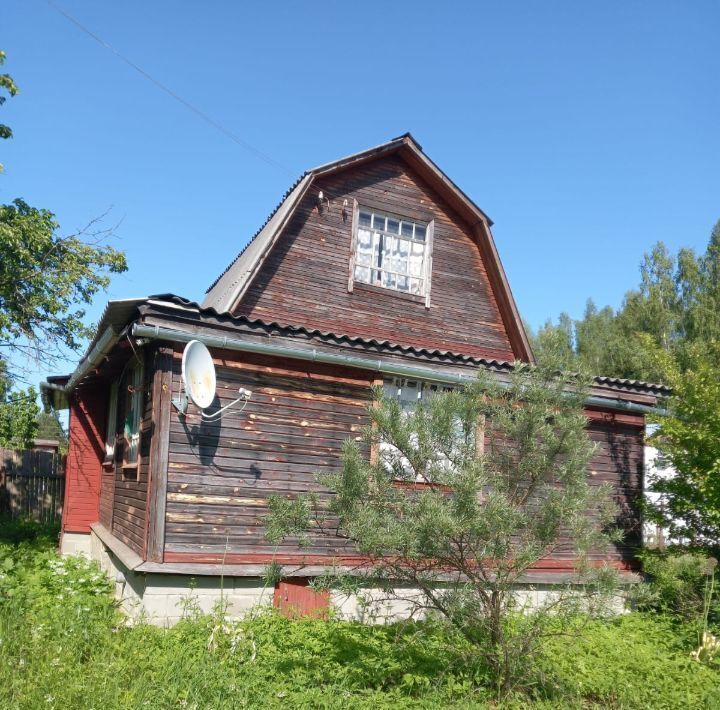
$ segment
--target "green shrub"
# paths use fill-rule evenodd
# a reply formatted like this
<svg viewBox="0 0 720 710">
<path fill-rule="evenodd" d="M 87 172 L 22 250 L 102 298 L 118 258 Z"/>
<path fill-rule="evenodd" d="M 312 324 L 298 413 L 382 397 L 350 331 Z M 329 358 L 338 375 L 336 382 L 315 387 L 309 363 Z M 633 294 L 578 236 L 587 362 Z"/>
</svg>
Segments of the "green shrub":
<svg viewBox="0 0 720 710">
<path fill-rule="evenodd" d="M 33 543 L 37 549 L 50 549 L 56 545 L 59 537 L 59 525 L 39 523 L 27 518 L 15 519 L 0 515 L 0 544 L 16 544 L 22 542 Z"/>
<path fill-rule="evenodd" d="M 541 690 L 544 697 L 575 698 L 579 706 L 583 703 L 615 708 L 652 708 L 656 710 L 684 708 L 720 708 L 720 664 L 709 667 L 692 659 L 690 653 L 695 645 L 694 628 L 679 627 L 673 620 L 654 614 L 631 613 L 603 622 L 590 622 L 577 637 L 558 637 L 546 645 L 544 663 L 544 684 Z"/>
<path fill-rule="evenodd" d="M 638 586 L 635 592 L 635 602 L 638 609 L 646 611 L 659 611 L 684 621 L 698 621 L 703 614 L 711 578 L 715 571 L 712 558 L 697 552 L 645 550 L 641 555 L 644 571 L 648 576 L 648 583 Z M 720 624 L 720 599 L 716 592 L 710 602 L 708 620 L 710 624 Z"/>
</svg>

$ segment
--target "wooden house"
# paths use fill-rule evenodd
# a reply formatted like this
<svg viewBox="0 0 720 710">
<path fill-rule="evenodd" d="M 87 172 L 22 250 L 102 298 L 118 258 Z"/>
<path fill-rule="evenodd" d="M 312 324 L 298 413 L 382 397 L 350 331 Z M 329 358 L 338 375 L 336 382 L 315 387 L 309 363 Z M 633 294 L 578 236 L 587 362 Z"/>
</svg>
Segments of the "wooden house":
<svg viewBox="0 0 720 710">
<path fill-rule="evenodd" d="M 362 431 L 373 384 L 420 389 L 426 384 L 458 382 L 483 368 L 502 378 L 516 361 L 532 361 L 532 353 L 491 234 L 491 219 L 429 159 L 409 134 L 306 172 L 288 192 L 255 236 L 208 290 L 202 304 L 169 295 L 109 302 L 89 350 L 70 377 L 48 377 L 44 395 L 57 406 L 70 408 L 70 436 L 61 549 L 91 553 L 116 575 L 119 594 L 160 620 L 172 620 L 180 614 L 178 603 L 194 577 L 200 603 L 209 606 L 222 586 L 231 610 L 240 613 L 263 598 L 312 606 L 328 602 L 303 588 L 309 578 L 335 565 L 351 564 L 354 554 L 338 540 L 316 538 L 308 548 L 291 541 L 272 546 L 263 535 L 268 496 L 313 490 L 316 472 L 338 468 L 342 443 Z M 667 392 L 662 386 L 597 376 L 586 406 L 589 435 L 601 445 L 588 473 L 593 481 L 610 483 L 623 510 L 624 542 L 594 557 L 630 575 L 641 528 L 637 505 L 642 494 L 644 417 Z M 253 391 L 243 410 L 212 421 L 203 420 L 192 406 L 183 417 L 171 401 L 181 394 L 180 362 L 185 344 L 196 338 L 210 347 L 217 373 L 218 409 L 236 399 L 240 387 Z M 558 553 L 537 566 L 527 581 L 542 585 L 565 581 L 572 573 L 572 557 Z M 270 562 L 281 565 L 283 578 L 275 590 L 264 589 L 263 573 Z"/>
</svg>

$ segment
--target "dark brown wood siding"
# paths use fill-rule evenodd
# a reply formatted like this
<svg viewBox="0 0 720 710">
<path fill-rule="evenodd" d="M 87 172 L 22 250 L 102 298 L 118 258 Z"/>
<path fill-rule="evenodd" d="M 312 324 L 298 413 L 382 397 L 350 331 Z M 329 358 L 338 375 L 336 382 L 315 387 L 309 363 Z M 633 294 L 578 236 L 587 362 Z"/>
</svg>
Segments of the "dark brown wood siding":
<svg viewBox="0 0 720 710">
<path fill-rule="evenodd" d="M 333 556 L 340 542 L 317 538 L 309 548 L 299 548 L 296 540 L 287 540 L 277 548 L 266 541 L 263 519 L 267 514 L 268 497 L 316 490 L 315 472 L 338 470 L 343 443 L 350 437 L 360 437 L 362 427 L 368 423 L 366 408 L 371 399 L 371 373 L 243 355 L 231 354 L 221 358 L 215 351 L 219 398 L 217 408 L 232 402 L 241 386 L 252 391 L 252 397 L 242 412 L 228 411 L 216 422 L 202 421 L 192 404 L 185 419 L 173 409 L 170 420 L 170 432 L 165 541 L 165 561 L 173 561 L 173 554 L 186 554 L 216 562 L 226 555 L 287 553 Z M 173 388 L 176 394 L 180 386 L 180 358 L 177 354 L 174 360 Z"/>
<path fill-rule="evenodd" d="M 512 348 L 471 229 L 396 155 L 328 177 L 317 185 L 331 201 L 329 209 L 318 211 L 316 190 L 305 198 L 238 306 L 235 313 L 288 325 L 300 325 L 325 331 L 390 341 L 413 346 L 509 360 L 514 359 Z M 423 299 L 380 288 L 356 283 L 352 292 L 348 291 L 349 264 L 351 255 L 353 199 L 360 205 L 427 222 L 435 220 L 430 308 L 426 309 Z M 343 216 L 343 200 L 348 206 Z"/>
<path fill-rule="evenodd" d="M 149 349 L 143 350 L 144 364 L 143 406 L 140 427 L 140 444 L 137 470 L 122 468 L 123 444 L 117 444 L 115 458 L 112 527 L 112 533 L 139 554 L 144 556 L 146 536 L 149 456 L 152 433 L 152 406 L 151 387 L 153 379 L 153 351 Z M 124 390 L 128 384 L 124 376 L 120 381 L 118 400 L 117 434 L 122 435 L 125 414 L 124 409 L 125 403 Z"/>
<path fill-rule="evenodd" d="M 369 373 L 312 365 L 292 364 L 258 356 L 228 354 L 228 358 L 216 358 L 219 397 L 216 408 L 231 402 L 241 386 L 254 392 L 245 410 L 226 413 L 219 422 L 202 422 L 192 406 L 184 422 L 174 410 L 171 416 L 164 561 L 245 562 L 290 562 L 327 563 L 357 554 L 342 541 L 331 537 L 314 537 L 309 546 L 299 546 L 292 538 L 275 547 L 265 539 L 264 521 L 269 495 L 295 495 L 317 489 L 314 473 L 339 469 L 342 444 L 348 437 L 358 438 L 367 420 L 366 408 L 371 398 Z M 639 501 L 642 494 L 643 449 L 642 417 L 619 417 L 595 411 L 587 427 L 590 436 L 599 446 L 587 473 L 592 483 L 611 485 L 620 510 L 618 522 L 625 532 L 624 542 L 595 552 L 590 557 L 621 568 L 630 567 L 640 539 Z M 538 565 L 538 569 L 569 571 L 573 566 L 572 546 L 565 544 Z M 179 389 L 180 358 L 175 355 L 173 383 L 175 394 Z"/>
<path fill-rule="evenodd" d="M 164 560 L 168 562 L 192 561 L 212 563 L 265 562 L 271 560 L 320 564 L 355 557 L 357 553 L 340 540 L 330 537 L 314 537 L 309 546 L 301 546 L 292 538 L 275 547 L 266 540 L 263 519 L 266 515 L 269 495 L 296 495 L 313 489 L 323 495 L 313 477 L 316 472 L 338 470 L 343 441 L 361 436 L 362 427 L 368 423 L 366 408 L 371 399 L 372 374 L 314 364 L 290 363 L 258 356 L 232 354 L 216 357 L 219 396 L 215 408 L 233 401 L 240 386 L 253 390 L 252 398 L 244 410 L 225 413 L 218 422 L 202 422 L 192 404 L 184 421 L 173 408 L 171 415 Z M 588 433 L 599 446 L 587 473 L 592 483 L 611 485 L 620 510 L 617 522 L 625 532 L 624 542 L 592 553 L 590 558 L 622 568 L 630 567 L 640 539 L 639 501 L 642 494 L 643 456 L 643 417 L 589 411 Z M 536 567 L 541 570 L 571 571 L 573 566 L 572 546 L 566 543 Z M 180 385 L 180 355 L 174 355 L 173 388 L 177 395 Z"/>
<path fill-rule="evenodd" d="M 642 416 L 616 415 L 606 413 L 590 412 L 593 416 L 588 425 L 588 432 L 591 438 L 599 447 L 590 465 L 589 480 L 596 484 L 607 483 L 612 489 L 614 499 L 619 509 L 616 523 L 624 533 L 623 541 L 610 547 L 609 551 L 596 553 L 593 557 L 615 561 L 632 562 L 642 539 L 641 518 L 640 508 L 643 494 L 644 456 L 644 422 Z"/>
</svg>

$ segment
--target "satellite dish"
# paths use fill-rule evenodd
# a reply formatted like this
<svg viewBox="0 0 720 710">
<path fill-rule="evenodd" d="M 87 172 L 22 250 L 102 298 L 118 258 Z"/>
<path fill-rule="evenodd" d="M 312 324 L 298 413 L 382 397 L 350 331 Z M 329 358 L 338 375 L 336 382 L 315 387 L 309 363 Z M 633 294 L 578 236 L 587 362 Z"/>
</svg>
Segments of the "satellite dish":
<svg viewBox="0 0 720 710">
<path fill-rule="evenodd" d="M 216 375 L 212 357 L 207 347 L 198 340 L 189 341 L 184 350 L 182 360 L 182 380 L 188 397 L 197 407 L 204 410 L 211 405 L 216 395 Z"/>
</svg>

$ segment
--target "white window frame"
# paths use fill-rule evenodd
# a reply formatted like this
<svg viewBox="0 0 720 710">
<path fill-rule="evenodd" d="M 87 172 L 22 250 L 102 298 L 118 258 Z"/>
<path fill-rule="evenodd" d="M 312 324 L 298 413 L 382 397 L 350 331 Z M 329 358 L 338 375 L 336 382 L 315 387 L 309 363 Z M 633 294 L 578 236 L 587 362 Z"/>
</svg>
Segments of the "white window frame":
<svg viewBox="0 0 720 710">
<path fill-rule="evenodd" d="M 434 219 L 427 222 L 414 218 L 406 217 L 370 207 L 360 207 L 356 199 L 353 204 L 351 251 L 348 285 L 348 291 L 352 292 L 355 283 L 368 285 L 384 289 L 390 292 L 413 295 L 424 299 L 426 308 L 430 307 L 433 241 L 434 237 Z M 399 273 L 383 267 L 382 264 L 358 265 L 358 233 L 361 228 L 359 222 L 360 212 L 371 214 L 371 227 L 369 231 L 374 235 L 373 242 L 377 235 L 384 243 L 386 239 L 395 239 L 411 244 L 423 244 L 423 251 L 421 273 L 414 276 L 408 273 Z M 418 293 L 383 284 L 382 274 L 388 274 L 402 278 L 415 279 L 420 282 L 420 288 Z M 412 235 L 405 235 L 387 231 L 387 219 L 407 224 L 412 224 Z M 378 274 L 380 278 L 365 281 L 356 277 L 358 267 L 368 268 L 371 274 Z M 425 236 L 423 240 L 414 238 L 417 225 L 425 229 Z M 385 220 L 385 227 L 381 229 L 375 227 L 375 216 Z M 378 251 L 378 257 L 382 255 L 384 251 Z"/>
<path fill-rule="evenodd" d="M 399 400 L 403 416 L 413 410 L 414 404 L 438 392 L 454 391 L 455 387 L 430 381 L 410 380 L 399 378 L 390 378 L 382 381 L 383 393 L 385 397 Z M 485 434 L 486 420 L 484 415 L 480 415 L 476 424 L 475 439 L 476 454 L 479 456 L 483 454 L 485 449 Z M 424 484 L 429 482 L 420 474 L 416 474 L 414 482 L 404 478 L 394 477 L 395 481 L 406 483 L 410 485 L 419 483 Z M 377 460 L 383 461 L 383 452 L 389 452 L 394 448 L 386 442 L 380 442 L 379 451 L 376 452 Z M 408 391 L 414 394 L 410 397 L 406 396 Z M 392 473 L 389 467 L 387 472 Z"/>
</svg>

